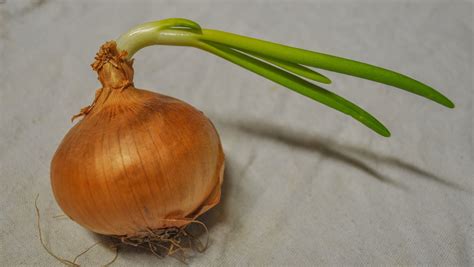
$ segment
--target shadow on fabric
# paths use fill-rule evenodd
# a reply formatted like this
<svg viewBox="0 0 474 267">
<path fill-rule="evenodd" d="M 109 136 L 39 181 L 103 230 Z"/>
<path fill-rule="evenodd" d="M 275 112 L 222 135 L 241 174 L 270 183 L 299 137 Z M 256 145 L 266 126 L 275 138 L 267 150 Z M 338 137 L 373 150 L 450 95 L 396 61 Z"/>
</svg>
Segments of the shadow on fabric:
<svg viewBox="0 0 474 267">
<path fill-rule="evenodd" d="M 242 132 L 248 134 L 277 141 L 292 147 L 319 153 L 324 156 L 351 166 L 364 172 L 381 182 L 386 183 L 405 190 L 410 190 L 407 186 L 382 173 L 360 159 L 365 158 L 378 163 L 382 163 L 388 165 L 414 173 L 420 178 L 460 191 L 469 192 L 466 188 L 421 168 L 413 164 L 391 156 L 382 155 L 366 149 L 359 147 L 348 145 L 339 144 L 328 138 L 324 138 L 316 136 L 308 136 L 301 132 L 295 132 L 290 129 L 278 126 L 272 125 L 266 122 L 256 121 L 230 122 L 218 119 L 218 122 L 222 125 Z"/>
</svg>

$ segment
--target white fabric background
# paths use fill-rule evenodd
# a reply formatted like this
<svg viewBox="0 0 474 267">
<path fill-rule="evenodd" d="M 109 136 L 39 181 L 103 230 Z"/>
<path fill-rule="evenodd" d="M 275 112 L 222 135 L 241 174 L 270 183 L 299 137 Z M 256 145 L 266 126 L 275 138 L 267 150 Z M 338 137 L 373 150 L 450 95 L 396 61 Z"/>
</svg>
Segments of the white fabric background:
<svg viewBox="0 0 474 267">
<path fill-rule="evenodd" d="M 22 1 L 2 0 L 0 6 L 0 265 L 5 266 L 60 266 L 40 246 L 35 225 L 34 198 L 39 192 L 45 240 L 57 254 L 70 259 L 99 238 L 69 220 L 51 218 L 61 212 L 53 198 L 49 181 L 49 162 L 59 142 L 72 125 L 68 119 L 82 107 L 90 103 L 99 84 L 89 65 L 101 44 L 116 37 L 138 23 L 171 17 L 183 17 L 195 20 L 206 28 L 219 29 L 364 61 L 396 70 L 430 84 L 450 97 L 458 106 L 451 110 L 417 96 L 384 85 L 326 72 L 334 83 L 326 87 L 361 105 L 387 125 L 394 135 L 389 139 L 380 137 L 352 119 L 214 56 L 192 48 L 170 47 L 146 48 L 136 55 L 135 85 L 179 98 L 204 111 L 216 125 L 224 145 L 227 161 L 222 203 L 201 219 L 209 225 L 211 240 L 209 250 L 189 260 L 192 266 L 426 265 L 455 266 L 473 265 L 474 159 L 473 134 L 473 4 L 468 2 L 330 1 L 306 3 L 288 2 L 204 2 L 150 1 L 124 2 Z M 182 265 L 174 259 L 158 260 L 150 254 L 133 250 L 122 251 L 114 266 Z M 85 266 L 96 266 L 111 259 L 113 252 L 99 246 L 79 260 Z"/>
</svg>

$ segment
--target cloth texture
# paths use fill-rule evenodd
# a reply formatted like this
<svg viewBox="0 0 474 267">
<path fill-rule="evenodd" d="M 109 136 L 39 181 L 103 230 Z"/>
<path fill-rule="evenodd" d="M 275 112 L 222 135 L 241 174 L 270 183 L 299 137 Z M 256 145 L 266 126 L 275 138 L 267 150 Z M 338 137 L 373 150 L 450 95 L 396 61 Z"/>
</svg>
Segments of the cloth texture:
<svg viewBox="0 0 474 267">
<path fill-rule="evenodd" d="M 36 224 L 34 201 L 37 193 L 44 240 L 55 254 L 71 260 L 90 245 L 102 239 L 68 219 L 53 217 L 62 213 L 54 199 L 49 178 L 51 158 L 63 137 L 72 126 L 69 118 L 91 103 L 95 90 L 101 86 L 90 66 L 101 44 L 118 36 L 137 24 L 172 17 L 190 18 L 206 28 L 226 31 L 370 63 L 404 73 L 438 89 L 456 104 L 456 109 L 449 109 L 423 98 L 392 87 L 322 70 L 334 82 L 322 86 L 358 104 L 383 122 L 391 130 L 392 138 L 381 137 L 353 119 L 217 57 L 194 48 L 158 46 L 143 49 L 135 55 L 135 86 L 179 98 L 202 110 L 214 123 L 220 135 L 226 157 L 226 166 L 221 203 L 199 218 L 209 227 L 210 241 L 207 251 L 189 258 L 190 266 L 387 266 L 402 265 L 473 266 L 474 223 L 473 42 L 473 3 L 457 1 L 233 1 L 18 1 L 2 0 L 0 8 L 0 266 L 62 266 L 41 247 Z M 126 249 L 120 252 L 114 266 L 182 266 L 182 262 L 170 257 L 161 260 L 146 251 Z M 114 252 L 100 244 L 77 261 L 84 266 L 99 266 L 113 258 Z"/>
</svg>

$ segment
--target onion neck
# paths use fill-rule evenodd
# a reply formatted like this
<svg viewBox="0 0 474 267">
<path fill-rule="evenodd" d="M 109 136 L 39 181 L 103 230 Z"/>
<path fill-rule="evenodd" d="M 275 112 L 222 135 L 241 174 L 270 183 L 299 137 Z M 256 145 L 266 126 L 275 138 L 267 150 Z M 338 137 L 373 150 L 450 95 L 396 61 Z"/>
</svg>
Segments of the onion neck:
<svg viewBox="0 0 474 267">
<path fill-rule="evenodd" d="M 133 83 L 133 77 L 134 73 L 133 66 L 133 60 L 126 59 L 127 51 L 118 51 L 115 41 L 110 41 L 102 45 L 99 51 L 96 55 L 94 63 L 91 64 L 92 68 L 98 73 L 98 78 L 102 85 L 102 88 L 98 89 L 96 92 L 95 98 L 91 104 L 81 109 L 79 113 L 74 115 L 71 119 L 72 122 L 75 119 L 86 115 L 97 110 L 96 106 L 102 106 L 107 100 L 113 91 L 118 91 L 120 92 L 127 88 L 131 89 L 134 88 Z"/>
<path fill-rule="evenodd" d="M 133 79 L 134 73 L 133 66 L 133 60 L 127 59 L 127 51 L 118 51 L 115 41 L 109 41 L 102 45 L 99 51 L 96 55 L 94 63 L 90 66 L 98 73 L 98 78 L 104 88 L 116 90 L 123 90 L 129 87 L 133 87 Z"/>
</svg>

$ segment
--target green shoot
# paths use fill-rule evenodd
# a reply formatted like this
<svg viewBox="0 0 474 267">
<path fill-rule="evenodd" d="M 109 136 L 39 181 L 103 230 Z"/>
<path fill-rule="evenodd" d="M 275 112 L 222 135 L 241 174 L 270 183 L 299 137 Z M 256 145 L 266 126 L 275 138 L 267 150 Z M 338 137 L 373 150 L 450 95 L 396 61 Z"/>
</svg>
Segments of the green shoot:
<svg viewBox="0 0 474 267">
<path fill-rule="evenodd" d="M 216 44 L 211 44 L 201 43 L 199 47 L 200 48 L 223 58 L 275 82 L 310 98 L 351 116 L 383 136 L 390 136 L 389 131 L 378 121 L 368 113 L 354 104 L 339 96 L 333 93 L 304 80 L 296 76 L 263 62 L 250 57 L 244 54 L 227 47 Z"/>
<path fill-rule="evenodd" d="M 393 86 L 427 98 L 453 109 L 454 105 L 450 100 L 434 89 L 426 85 L 411 78 L 393 71 L 356 61 L 334 56 L 278 44 L 225 32 L 213 30 L 204 30 L 200 36 L 201 40 L 211 41 L 241 50 L 272 57 L 278 59 L 304 65 L 323 69 L 366 79 Z"/>
<path fill-rule="evenodd" d="M 347 100 L 300 77 L 327 84 L 332 83 L 330 79 L 323 75 L 304 66 L 313 67 L 366 79 L 396 87 L 424 97 L 452 109 L 455 105 L 448 98 L 429 86 L 402 74 L 386 69 L 357 61 L 288 46 L 216 30 L 203 29 L 195 22 L 185 19 L 174 18 L 160 21 L 151 22 L 139 25 L 117 39 L 117 47 L 128 52 L 129 59 L 140 49 L 147 46 L 160 44 L 165 45 L 190 46 L 207 51 L 301 94 L 351 116 L 376 132 L 383 136 L 390 137 L 390 132 L 376 119 L 364 110 Z"/>
</svg>

